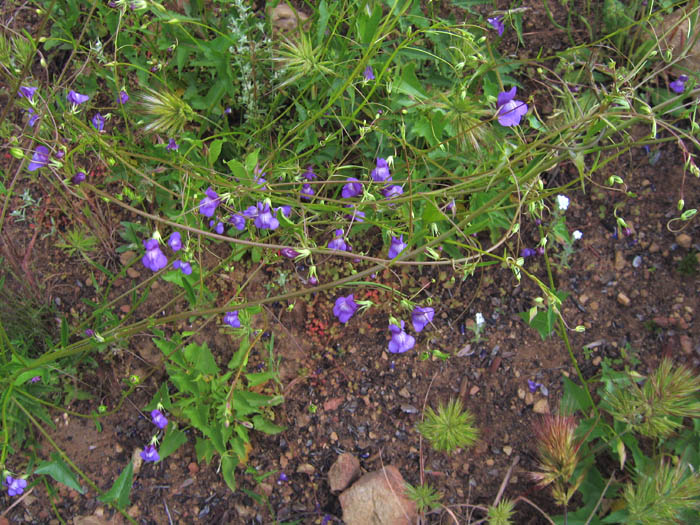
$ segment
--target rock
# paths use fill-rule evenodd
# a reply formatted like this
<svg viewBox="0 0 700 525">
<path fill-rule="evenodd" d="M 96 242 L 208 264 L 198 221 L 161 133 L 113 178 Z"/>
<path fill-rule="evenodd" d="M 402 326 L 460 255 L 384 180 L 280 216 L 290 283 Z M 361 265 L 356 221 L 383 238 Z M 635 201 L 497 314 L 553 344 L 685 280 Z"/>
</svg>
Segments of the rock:
<svg viewBox="0 0 700 525">
<path fill-rule="evenodd" d="M 600 365 L 602 361 L 602 357 L 601 356 L 597 356 L 592 359 L 592 363 L 594 366 L 598 366 Z"/>
<path fill-rule="evenodd" d="M 538 414 L 548 414 L 550 411 L 547 399 L 539 399 L 534 403 L 533 408 L 533 412 L 534 412 Z"/>
<path fill-rule="evenodd" d="M 198 473 L 200 469 L 197 463 L 195 462 L 190 462 L 188 465 L 188 470 L 191 475 L 194 475 Z"/>
<path fill-rule="evenodd" d="M 409 399 L 410 399 L 411 395 L 407 388 L 405 386 L 398 391 L 398 395 L 404 398 Z"/>
<path fill-rule="evenodd" d="M 680 233 L 682 234 L 677 235 L 675 239 L 676 243 L 680 246 L 685 249 L 690 249 L 692 245 L 692 239 L 689 235 L 685 233 Z"/>
<path fill-rule="evenodd" d="M 135 268 L 131 267 L 130 266 L 127 270 L 127 276 L 133 279 L 139 278 L 140 276 L 140 272 L 138 272 Z"/>
<path fill-rule="evenodd" d="M 330 468 L 328 474 L 330 488 L 332 492 L 341 491 L 345 489 L 360 476 L 360 465 L 359 461 L 353 454 L 347 453 L 342 453 L 336 460 Z"/>
<path fill-rule="evenodd" d="M 299 465 L 296 470 L 297 473 L 305 473 L 303 474 L 313 475 L 315 472 L 315 468 L 314 466 L 307 463 L 306 463 Z"/>
<path fill-rule="evenodd" d="M 390 465 L 381 470 L 366 474 L 341 494 L 339 498 L 343 512 L 343 519 L 347 525 L 411 525 L 417 521 L 417 511 L 415 503 L 405 496 L 405 481 L 396 467 Z"/>
<path fill-rule="evenodd" d="M 469 395 L 472 396 L 476 395 L 480 390 L 481 389 L 477 386 L 475 385 L 473 386 L 472 386 L 469 392 Z"/>
<path fill-rule="evenodd" d="M 534 397 L 532 393 L 528 391 L 526 393 L 524 398 L 527 405 L 532 405 L 534 402 Z"/>
<path fill-rule="evenodd" d="M 619 292 L 617 296 L 617 299 L 618 303 L 624 306 L 628 306 L 632 303 L 631 302 L 630 298 L 625 294 L 623 292 Z"/>
<path fill-rule="evenodd" d="M 323 407 L 324 411 L 330 411 L 335 410 L 340 407 L 340 405 L 344 402 L 345 398 L 343 397 L 337 397 L 328 400 L 324 402 Z"/>
<path fill-rule="evenodd" d="M 133 251 L 126 251 L 121 254 L 119 258 L 120 258 L 120 262 L 124 267 L 128 264 L 136 257 L 136 253 Z"/>
<path fill-rule="evenodd" d="M 510 456 L 511 455 L 513 451 L 513 447 L 508 445 L 507 445 L 502 448 L 503 452 L 508 456 Z"/>
<path fill-rule="evenodd" d="M 622 251 L 619 250 L 615 252 L 615 261 L 614 265 L 616 270 L 619 271 L 623 270 L 625 266 L 626 262 L 623 255 Z"/>
<path fill-rule="evenodd" d="M 300 11 L 295 10 L 285 3 L 281 2 L 274 8 L 269 11 L 273 31 L 285 33 L 290 32 L 296 29 L 301 21 L 302 25 L 308 19 L 308 15 Z"/>
<path fill-rule="evenodd" d="M 526 395 L 526 391 L 522 388 L 520 386 L 517 391 L 517 395 L 519 399 L 524 399 Z"/>
<path fill-rule="evenodd" d="M 109 525 L 113 522 L 104 518 L 104 516 L 100 516 L 96 515 L 77 517 L 77 516 L 73 518 L 73 525 Z M 0 520 L 0 525 L 3 523 Z"/>
<path fill-rule="evenodd" d="M 693 350 L 692 343 L 692 341 L 689 336 L 684 334 L 680 336 L 680 344 L 682 352 L 687 355 L 691 354 Z"/>
</svg>

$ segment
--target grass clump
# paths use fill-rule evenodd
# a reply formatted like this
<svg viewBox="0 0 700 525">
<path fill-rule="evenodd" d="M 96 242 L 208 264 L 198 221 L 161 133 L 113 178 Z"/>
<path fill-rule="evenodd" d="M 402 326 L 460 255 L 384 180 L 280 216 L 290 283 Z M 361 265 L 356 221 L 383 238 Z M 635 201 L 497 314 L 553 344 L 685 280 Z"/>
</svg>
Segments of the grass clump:
<svg viewBox="0 0 700 525">
<path fill-rule="evenodd" d="M 426 438 L 435 450 L 452 453 L 458 449 L 473 446 L 479 438 L 479 431 L 475 424 L 475 417 L 467 410 L 463 409 L 461 401 L 453 398 L 445 405 L 439 404 L 437 412 L 430 407 L 427 408 L 422 422 L 418 424 L 418 429 L 422 436 Z"/>
</svg>

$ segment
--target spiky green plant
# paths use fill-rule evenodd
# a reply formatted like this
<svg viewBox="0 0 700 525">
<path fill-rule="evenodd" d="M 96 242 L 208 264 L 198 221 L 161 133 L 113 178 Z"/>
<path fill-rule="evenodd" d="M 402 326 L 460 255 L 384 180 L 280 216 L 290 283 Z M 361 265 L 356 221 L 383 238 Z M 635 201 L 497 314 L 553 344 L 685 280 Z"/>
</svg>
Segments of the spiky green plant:
<svg viewBox="0 0 700 525">
<path fill-rule="evenodd" d="M 187 123 L 194 119 L 195 114 L 191 107 L 179 96 L 166 90 L 159 91 L 149 88 L 145 88 L 145 93 L 140 96 L 140 103 L 144 113 L 153 120 L 144 126 L 144 131 L 149 132 L 153 131 L 167 134 L 171 136 L 182 131 L 182 130 Z"/>
<path fill-rule="evenodd" d="M 429 484 L 425 483 L 413 486 L 406 482 L 406 494 L 408 498 L 415 502 L 418 512 L 421 513 L 432 510 L 439 507 L 442 494 L 440 493 Z"/>
<path fill-rule="evenodd" d="M 418 430 L 430 443 L 435 450 L 451 453 L 459 448 L 472 446 L 478 440 L 479 430 L 474 425 L 475 418 L 468 410 L 464 410 L 460 400 L 451 398 L 447 405 L 440 403 L 436 413 L 431 407 L 427 408 L 423 421 L 418 424 Z"/>
<path fill-rule="evenodd" d="M 502 499 L 497 505 L 488 507 L 488 513 L 487 517 L 489 525 L 511 525 L 512 523 L 511 519 L 514 514 L 514 509 L 515 503 L 508 499 Z"/>
<path fill-rule="evenodd" d="M 277 62 L 282 66 L 286 76 L 285 80 L 278 86 L 281 87 L 294 83 L 303 78 L 317 74 L 323 76 L 335 76 L 331 62 L 321 60 L 323 53 L 321 46 L 314 48 L 310 38 L 305 32 L 300 32 L 297 38 L 293 40 L 285 37 L 281 44 L 276 56 L 273 60 Z"/>
<path fill-rule="evenodd" d="M 656 370 L 646 380 L 640 387 L 630 373 L 630 381 L 624 384 L 620 383 L 612 383 L 603 394 L 606 410 L 616 419 L 624 421 L 635 431 L 645 436 L 663 438 L 667 437 L 682 426 L 682 417 L 700 417 L 700 403 L 697 393 L 700 388 L 700 377 L 695 375 L 688 369 L 682 366 L 674 368 L 671 359 L 664 359 Z M 638 373 L 634 378 L 639 378 Z"/>
<path fill-rule="evenodd" d="M 650 469 L 642 473 L 638 473 L 633 483 L 627 483 L 623 491 L 623 498 L 626 503 L 631 522 L 646 525 L 652 525 L 683 523 L 682 513 L 700 509 L 700 475 L 690 469 L 686 463 L 680 462 L 674 467 L 666 460 L 661 460 Z"/>
</svg>

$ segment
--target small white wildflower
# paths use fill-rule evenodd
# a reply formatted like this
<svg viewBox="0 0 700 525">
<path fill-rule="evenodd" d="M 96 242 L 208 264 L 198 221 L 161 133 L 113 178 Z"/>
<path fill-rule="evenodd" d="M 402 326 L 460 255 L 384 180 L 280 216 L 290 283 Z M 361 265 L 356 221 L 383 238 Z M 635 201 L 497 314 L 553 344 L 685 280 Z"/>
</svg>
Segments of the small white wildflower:
<svg viewBox="0 0 700 525">
<path fill-rule="evenodd" d="M 575 230 L 572 234 L 574 240 L 580 240 L 583 236 L 582 232 L 578 230 Z"/>
<path fill-rule="evenodd" d="M 559 195 L 557 196 L 557 200 L 558 208 L 562 211 L 566 211 L 569 205 L 570 201 L 568 197 L 564 195 Z"/>
<path fill-rule="evenodd" d="M 484 324 L 485 320 L 482 314 L 483 313 L 478 312 L 475 316 L 475 321 L 477 326 L 480 326 Z"/>
</svg>

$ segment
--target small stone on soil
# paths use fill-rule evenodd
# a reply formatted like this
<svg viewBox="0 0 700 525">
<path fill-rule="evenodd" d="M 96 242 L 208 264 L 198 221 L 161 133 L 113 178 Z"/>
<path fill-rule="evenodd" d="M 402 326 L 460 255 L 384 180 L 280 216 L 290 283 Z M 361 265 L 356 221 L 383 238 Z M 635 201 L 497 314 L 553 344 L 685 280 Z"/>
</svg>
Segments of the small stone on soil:
<svg viewBox="0 0 700 525">
<path fill-rule="evenodd" d="M 630 298 L 625 294 L 623 292 L 619 292 L 617 296 L 617 299 L 618 303 L 624 306 L 628 306 L 632 303 L 631 302 Z"/>
<path fill-rule="evenodd" d="M 539 399 L 534 403 L 533 408 L 533 412 L 540 414 L 548 414 L 550 411 L 547 399 Z"/>
<path fill-rule="evenodd" d="M 360 476 L 360 464 L 358 459 L 353 455 L 349 453 L 342 453 L 336 460 L 330 468 L 328 474 L 329 483 L 331 491 L 335 492 L 344 490 L 355 480 Z"/>
<path fill-rule="evenodd" d="M 677 244 L 683 248 L 685 249 L 689 249 L 692 245 L 692 239 L 689 235 L 685 233 L 680 233 L 682 234 L 677 235 L 675 239 Z"/>
<path fill-rule="evenodd" d="M 310 475 L 313 475 L 315 472 L 315 468 L 314 466 L 307 463 L 306 463 L 299 465 L 299 466 L 296 470 L 297 473 L 302 473 Z"/>
<path fill-rule="evenodd" d="M 511 455 L 513 451 L 513 447 L 508 445 L 503 447 L 503 452 L 508 456 L 510 456 Z"/>
</svg>

